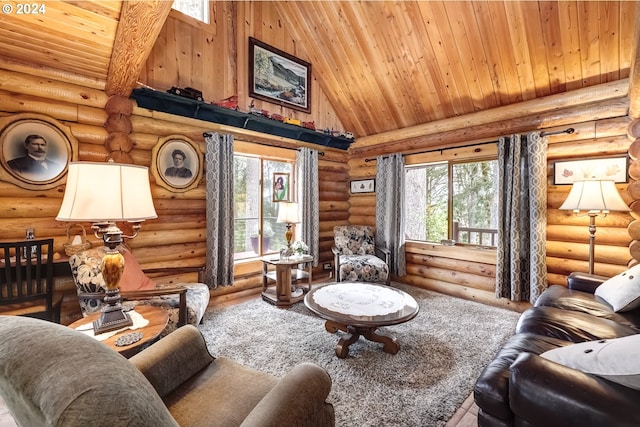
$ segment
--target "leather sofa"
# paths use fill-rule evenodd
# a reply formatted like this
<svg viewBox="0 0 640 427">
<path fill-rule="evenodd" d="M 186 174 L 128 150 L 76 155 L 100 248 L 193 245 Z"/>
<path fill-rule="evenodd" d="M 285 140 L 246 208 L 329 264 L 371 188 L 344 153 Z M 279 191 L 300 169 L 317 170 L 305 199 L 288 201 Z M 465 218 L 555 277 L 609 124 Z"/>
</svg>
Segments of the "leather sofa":
<svg viewBox="0 0 640 427">
<path fill-rule="evenodd" d="M 315 364 L 303 363 L 297 365 L 281 378 L 253 370 L 226 358 L 215 358 L 210 355 L 201 333 L 192 325 L 183 326 L 128 360 L 93 338 L 67 327 L 40 320 L 15 316 L 0 316 L 0 395 L 19 426 L 110 426 L 142 426 L 274 427 L 335 426 L 334 408 L 326 400 L 331 388 L 331 379 L 325 370 Z"/>
<path fill-rule="evenodd" d="M 533 307 L 524 312 L 519 319 L 514 336 L 509 339 L 479 376 L 474 387 L 474 399 L 478 407 L 478 427 L 541 426 L 549 427 L 574 425 L 583 427 L 640 426 L 640 391 L 583 371 L 571 368 L 539 356 L 550 350 L 578 343 L 599 340 L 607 340 L 638 334 L 640 330 L 640 307 L 624 312 L 615 312 L 607 302 L 594 294 L 595 289 L 607 278 L 581 273 L 572 273 L 568 279 L 568 287 L 555 285 L 545 290 Z"/>
</svg>

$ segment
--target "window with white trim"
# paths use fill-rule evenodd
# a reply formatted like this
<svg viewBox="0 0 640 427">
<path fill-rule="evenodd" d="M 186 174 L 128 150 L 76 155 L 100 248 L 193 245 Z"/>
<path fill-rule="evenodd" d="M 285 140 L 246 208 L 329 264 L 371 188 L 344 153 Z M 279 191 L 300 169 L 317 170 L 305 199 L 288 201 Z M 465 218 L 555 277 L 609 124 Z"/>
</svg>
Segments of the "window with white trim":
<svg viewBox="0 0 640 427">
<path fill-rule="evenodd" d="M 182 13 L 207 24 L 211 23 L 210 22 L 209 11 L 209 0 L 174 0 L 172 8 Z"/>
</svg>

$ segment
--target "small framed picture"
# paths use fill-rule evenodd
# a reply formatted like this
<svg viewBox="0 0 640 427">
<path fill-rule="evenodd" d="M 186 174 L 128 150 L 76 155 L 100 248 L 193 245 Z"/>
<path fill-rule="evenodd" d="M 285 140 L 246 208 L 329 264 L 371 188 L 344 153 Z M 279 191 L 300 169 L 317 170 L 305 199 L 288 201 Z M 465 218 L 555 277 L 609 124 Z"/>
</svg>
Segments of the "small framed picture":
<svg viewBox="0 0 640 427">
<path fill-rule="evenodd" d="M 575 180 L 596 179 L 610 179 L 617 183 L 624 183 L 628 182 L 628 166 L 629 162 L 627 156 L 618 156 L 616 157 L 559 161 L 554 162 L 554 185 L 565 185 L 572 184 Z"/>
<path fill-rule="evenodd" d="M 351 193 L 368 193 L 375 192 L 375 179 L 368 179 L 364 180 L 356 180 L 350 182 L 350 189 Z"/>
<path fill-rule="evenodd" d="M 202 177 L 203 171 L 203 155 L 197 144 L 186 137 L 178 135 L 174 135 L 159 139 L 158 143 L 153 147 L 152 154 L 152 166 L 151 171 L 158 185 L 174 192 L 185 192 L 196 187 L 199 183 Z"/>
<path fill-rule="evenodd" d="M 272 179 L 273 187 L 272 191 L 273 197 L 273 202 L 291 202 L 290 181 L 290 173 L 273 173 L 273 181 Z"/>
<path fill-rule="evenodd" d="M 25 113 L 6 117 L 0 119 L 0 160 L 2 167 L 1 179 L 14 183 L 22 188 L 35 190 L 52 188 L 60 184 L 65 176 L 69 162 L 77 160 L 77 143 L 69 128 L 50 117 L 38 114 Z"/>
</svg>

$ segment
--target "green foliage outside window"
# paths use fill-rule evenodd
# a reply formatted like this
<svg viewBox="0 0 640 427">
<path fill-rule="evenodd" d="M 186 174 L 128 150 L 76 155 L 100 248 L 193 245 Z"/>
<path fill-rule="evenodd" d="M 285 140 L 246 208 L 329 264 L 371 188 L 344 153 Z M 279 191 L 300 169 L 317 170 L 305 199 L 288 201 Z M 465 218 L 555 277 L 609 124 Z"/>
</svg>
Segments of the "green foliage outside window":
<svg viewBox="0 0 640 427">
<path fill-rule="evenodd" d="M 234 212 L 235 216 L 234 227 L 234 250 L 236 259 L 244 259 L 275 252 L 286 246 L 285 233 L 286 225 L 277 223 L 278 207 L 279 202 L 273 202 L 271 193 L 273 186 L 272 180 L 274 172 L 292 173 L 293 164 L 289 162 L 276 161 L 247 156 L 234 155 Z"/>
<path fill-rule="evenodd" d="M 458 163 L 447 162 L 407 167 L 406 172 L 405 188 L 406 218 L 406 234 L 408 239 L 435 242 L 445 239 L 455 239 L 460 242 L 474 244 L 488 244 L 497 229 L 497 194 L 498 172 L 496 159 L 482 161 Z M 463 230 L 457 236 L 452 235 L 454 229 L 453 222 Z"/>
</svg>

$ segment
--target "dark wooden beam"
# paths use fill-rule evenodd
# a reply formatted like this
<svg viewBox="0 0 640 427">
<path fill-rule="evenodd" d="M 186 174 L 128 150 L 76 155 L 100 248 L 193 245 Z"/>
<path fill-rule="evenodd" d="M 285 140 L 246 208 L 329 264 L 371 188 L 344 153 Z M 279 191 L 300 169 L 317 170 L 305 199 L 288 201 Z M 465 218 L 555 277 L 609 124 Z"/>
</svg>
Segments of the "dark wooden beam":
<svg viewBox="0 0 640 427">
<path fill-rule="evenodd" d="M 120 18 L 115 38 L 107 79 L 105 90 L 108 95 L 114 95 L 129 96 L 152 49 L 170 11 L 173 2 L 165 0 L 132 0 L 123 2 Z"/>
</svg>

